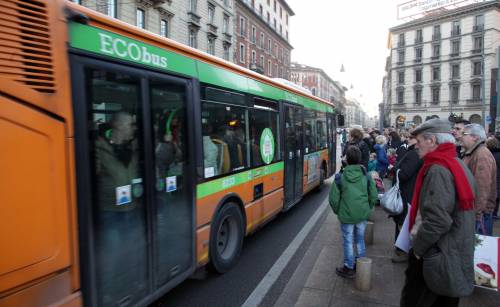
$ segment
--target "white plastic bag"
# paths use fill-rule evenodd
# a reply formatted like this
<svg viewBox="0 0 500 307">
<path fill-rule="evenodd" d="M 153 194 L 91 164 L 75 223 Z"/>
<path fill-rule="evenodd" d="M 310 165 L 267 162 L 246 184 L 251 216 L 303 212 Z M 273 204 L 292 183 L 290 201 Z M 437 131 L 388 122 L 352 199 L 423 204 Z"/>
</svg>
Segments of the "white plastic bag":
<svg viewBox="0 0 500 307">
<path fill-rule="evenodd" d="M 396 174 L 396 184 L 391 188 L 381 197 L 380 202 L 381 207 L 388 213 L 392 215 L 398 215 L 403 212 L 403 202 L 400 194 L 399 183 L 399 168 Z"/>
</svg>

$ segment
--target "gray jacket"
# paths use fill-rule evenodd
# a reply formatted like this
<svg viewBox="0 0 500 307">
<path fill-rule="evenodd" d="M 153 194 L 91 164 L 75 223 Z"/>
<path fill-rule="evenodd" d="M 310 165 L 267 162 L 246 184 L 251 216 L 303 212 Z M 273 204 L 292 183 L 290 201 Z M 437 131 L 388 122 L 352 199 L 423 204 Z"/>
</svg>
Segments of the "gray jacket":
<svg viewBox="0 0 500 307">
<path fill-rule="evenodd" d="M 439 165 L 433 165 L 426 172 L 420 194 L 419 211 L 421 219 L 416 236 L 412 243 L 415 255 L 423 256 L 423 274 L 427 285 L 431 291 L 438 294 L 453 297 L 460 297 L 469 295 L 473 292 L 474 273 L 473 264 L 475 233 L 475 210 L 464 211 L 460 209 L 455 187 L 454 178 L 449 170 Z M 460 163 L 475 194 L 475 187 L 474 178 L 463 162 L 456 158 Z"/>
</svg>

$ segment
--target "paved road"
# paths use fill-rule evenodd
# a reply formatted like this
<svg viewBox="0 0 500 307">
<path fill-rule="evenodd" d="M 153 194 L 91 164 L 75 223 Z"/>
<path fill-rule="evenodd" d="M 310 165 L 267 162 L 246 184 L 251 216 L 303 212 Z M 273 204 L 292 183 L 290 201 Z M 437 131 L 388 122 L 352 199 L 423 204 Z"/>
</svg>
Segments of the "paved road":
<svg viewBox="0 0 500 307">
<path fill-rule="evenodd" d="M 188 280 L 179 285 L 153 305 L 158 306 L 238 306 L 242 305 L 296 236 L 326 198 L 330 186 L 327 182 L 319 192 L 312 192 L 304 197 L 302 201 L 286 213 L 279 215 L 261 230 L 245 239 L 242 253 L 239 263 L 229 272 L 223 275 L 211 273 L 203 280 Z M 290 262 L 288 267 L 283 272 L 264 302 L 273 302 L 279 295 L 279 285 L 285 285 L 287 277 L 293 273 L 294 269 L 293 264 L 298 262 L 308 246 L 307 237 L 299 250 Z M 313 236 L 317 231 L 319 227 L 313 227 L 308 236 Z"/>
</svg>

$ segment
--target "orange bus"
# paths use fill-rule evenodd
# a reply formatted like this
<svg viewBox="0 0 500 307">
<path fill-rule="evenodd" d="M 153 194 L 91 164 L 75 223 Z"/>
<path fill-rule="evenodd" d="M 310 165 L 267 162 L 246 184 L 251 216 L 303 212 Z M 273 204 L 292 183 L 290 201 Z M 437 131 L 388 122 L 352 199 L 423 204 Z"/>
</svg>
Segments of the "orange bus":
<svg viewBox="0 0 500 307">
<path fill-rule="evenodd" d="M 220 274 L 228 271 L 237 261 L 245 236 L 297 203 L 304 194 L 321 185 L 335 170 L 335 110 L 330 103 L 220 59 L 129 25 L 67 1 L 33 0 L 2 0 L 0 4 L 0 161 L 0 306 L 66 305 L 70 306 L 147 305 L 207 264 Z"/>
</svg>

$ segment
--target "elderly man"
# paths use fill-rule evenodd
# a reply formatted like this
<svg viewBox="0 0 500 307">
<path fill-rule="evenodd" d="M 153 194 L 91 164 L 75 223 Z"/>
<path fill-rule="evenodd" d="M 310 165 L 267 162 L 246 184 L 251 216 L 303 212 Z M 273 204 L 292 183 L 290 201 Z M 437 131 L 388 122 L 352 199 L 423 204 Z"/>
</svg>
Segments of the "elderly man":
<svg viewBox="0 0 500 307">
<path fill-rule="evenodd" d="M 465 151 L 463 159 L 464 163 L 468 166 L 472 173 L 478 187 L 478 191 L 474 206 L 476 213 L 476 233 L 487 235 L 492 235 L 493 227 L 493 214 L 496 204 L 496 162 L 492 154 L 485 145 L 486 135 L 484 128 L 477 124 L 471 124 L 465 126 L 463 130 L 461 141 Z"/>
<path fill-rule="evenodd" d="M 409 219 L 409 228 L 412 239 L 412 248 L 409 253 L 409 263 L 406 272 L 406 278 L 401 297 L 401 306 L 458 306 L 460 297 L 470 295 L 473 290 L 474 272 L 473 267 L 475 214 L 473 209 L 474 197 L 474 178 L 463 162 L 456 157 L 455 140 L 450 132 L 450 124 L 446 121 L 439 119 L 431 119 L 418 127 L 411 133 L 416 137 L 418 153 L 423 160 L 423 165 L 417 176 Z"/>
</svg>

